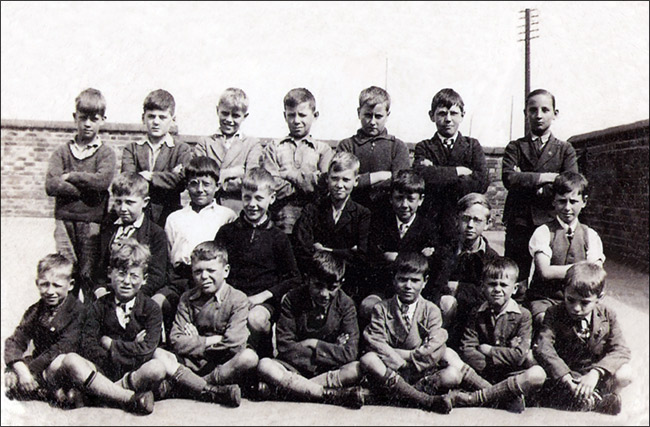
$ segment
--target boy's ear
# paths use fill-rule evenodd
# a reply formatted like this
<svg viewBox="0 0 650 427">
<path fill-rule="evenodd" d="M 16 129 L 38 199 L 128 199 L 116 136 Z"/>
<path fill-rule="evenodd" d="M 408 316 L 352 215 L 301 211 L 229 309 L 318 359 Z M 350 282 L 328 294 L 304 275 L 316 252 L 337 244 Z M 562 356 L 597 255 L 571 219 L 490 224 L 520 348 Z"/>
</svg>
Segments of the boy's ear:
<svg viewBox="0 0 650 427">
<path fill-rule="evenodd" d="M 586 205 L 588 200 L 588 195 L 582 195 L 584 204 Z"/>
<path fill-rule="evenodd" d="M 249 115 L 249 113 L 247 112 L 245 113 L 244 114 L 244 118 L 247 118 Z"/>
<path fill-rule="evenodd" d="M 319 111 L 315 111 L 313 115 L 314 115 L 314 116 L 316 120 L 319 116 Z"/>
<path fill-rule="evenodd" d="M 430 120 L 435 123 L 435 112 L 432 110 L 431 109 L 428 113 Z"/>
<path fill-rule="evenodd" d="M 72 113 L 73 118 L 76 122 L 77 116 L 77 115 L 76 111 Z"/>
<path fill-rule="evenodd" d="M 357 110 L 358 117 L 360 120 L 361 116 L 361 107 L 358 107 Z"/>
<path fill-rule="evenodd" d="M 227 278 L 229 276 L 230 270 L 230 264 L 225 264 L 224 269 L 224 278 Z"/>
<path fill-rule="evenodd" d="M 143 208 L 146 208 L 149 204 L 150 200 L 150 196 L 147 196 L 143 198 L 144 204 Z"/>
<path fill-rule="evenodd" d="M 355 178 L 354 182 L 353 187 L 357 187 L 357 186 L 359 182 L 359 178 L 358 174 L 355 174 Z"/>
<path fill-rule="evenodd" d="M 145 113 L 143 113 L 142 116 L 142 121 L 144 125 L 145 122 Z"/>
</svg>

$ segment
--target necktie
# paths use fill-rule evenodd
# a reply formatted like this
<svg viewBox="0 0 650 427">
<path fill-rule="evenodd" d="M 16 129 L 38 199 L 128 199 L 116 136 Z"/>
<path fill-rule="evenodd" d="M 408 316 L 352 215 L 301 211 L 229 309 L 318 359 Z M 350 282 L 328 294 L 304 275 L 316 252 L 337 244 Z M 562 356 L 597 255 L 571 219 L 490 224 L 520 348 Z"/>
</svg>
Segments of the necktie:
<svg viewBox="0 0 650 427">
<path fill-rule="evenodd" d="M 575 329 L 578 336 L 583 339 L 586 340 L 588 339 L 590 335 L 589 326 L 587 319 L 583 318 L 576 324 Z"/>
<path fill-rule="evenodd" d="M 403 238 L 408 230 L 409 226 L 407 223 L 400 223 L 399 228 L 400 239 Z"/>
<path fill-rule="evenodd" d="M 127 307 L 127 303 L 122 303 L 118 304 L 118 309 L 120 309 L 123 314 L 121 317 L 118 313 L 118 320 L 121 326 L 125 329 L 130 321 L 130 311 Z"/>
<path fill-rule="evenodd" d="M 453 147 L 454 141 L 452 138 L 448 138 L 443 140 L 443 143 L 448 150 L 451 150 Z"/>
<path fill-rule="evenodd" d="M 407 329 L 410 329 L 410 324 L 411 324 L 409 315 L 408 314 L 409 306 L 405 304 L 401 306 L 400 311 L 403 319 L 407 327 Z"/>
<path fill-rule="evenodd" d="M 571 244 L 571 242 L 574 236 L 574 230 L 571 228 L 569 228 L 566 232 L 566 236 L 568 240 L 569 244 Z"/>
<path fill-rule="evenodd" d="M 129 225 L 125 226 L 120 226 L 117 231 L 116 233 L 115 240 L 117 240 L 130 237 L 130 236 L 135 229 L 136 228 L 132 225 Z"/>
<path fill-rule="evenodd" d="M 543 147 L 543 143 L 541 138 L 536 138 L 534 141 L 535 147 L 538 155 L 540 155 L 542 151 Z"/>
</svg>

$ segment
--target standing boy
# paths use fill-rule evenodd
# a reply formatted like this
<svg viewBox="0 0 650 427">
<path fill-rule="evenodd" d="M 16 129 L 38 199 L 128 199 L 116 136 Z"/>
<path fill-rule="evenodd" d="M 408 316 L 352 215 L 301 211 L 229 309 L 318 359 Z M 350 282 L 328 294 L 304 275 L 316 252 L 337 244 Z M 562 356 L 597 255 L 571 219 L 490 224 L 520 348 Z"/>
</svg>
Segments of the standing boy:
<svg viewBox="0 0 650 427">
<path fill-rule="evenodd" d="M 208 156 L 216 161 L 219 169 L 219 189 L 217 200 L 219 204 L 231 208 L 238 215 L 242 208 L 241 193 L 241 184 L 245 171 L 260 164 L 260 149 L 253 150 L 259 143 L 259 139 L 242 134 L 239 129 L 244 120 L 248 117 L 249 100 L 245 92 L 238 88 L 228 88 L 221 94 L 216 109 L 219 122 L 219 129 L 213 136 L 202 138 L 197 144 L 194 150 L 195 156 Z"/>
<path fill-rule="evenodd" d="M 526 107 L 524 111 L 531 133 L 522 138 L 510 142 L 505 149 L 502 167 L 502 180 L 508 192 L 504 209 L 503 221 L 506 226 L 505 255 L 515 261 L 519 267 L 519 282 L 527 280 L 532 260 L 527 250 L 529 239 L 537 227 L 553 219 L 551 185 L 558 174 L 567 171 L 578 172 L 575 149 L 569 143 L 558 140 L 551 134 L 551 125 L 559 113 L 555 104 L 555 97 L 549 92 L 543 89 L 538 89 L 531 92 L 526 99 Z M 527 283 L 520 283 L 519 293 L 524 295 Z"/>
<path fill-rule="evenodd" d="M 75 101 L 76 108 L 73 114 L 77 129 L 77 134 L 73 139 L 57 148 L 50 158 L 45 184 L 47 195 L 55 197 L 55 207 L 54 211 L 56 222 L 54 234 L 57 250 L 77 263 L 76 286 L 76 291 L 82 301 L 91 301 L 92 281 L 99 255 L 99 241 L 100 225 L 107 209 L 108 199 L 108 188 L 114 175 L 116 158 L 113 149 L 102 143 L 98 133 L 105 120 L 106 100 L 99 90 L 90 88 L 81 92 Z"/>
<path fill-rule="evenodd" d="M 486 160 L 482 147 L 477 139 L 463 136 L 458 130 L 465 114 L 464 103 L 460 95 L 452 89 L 446 88 L 441 90 L 433 97 L 429 117 L 436 125 L 437 130 L 432 138 L 420 142 L 415 146 L 414 166 L 424 177 L 427 189 L 427 195 L 423 212 L 430 217 L 436 217 L 444 240 L 451 240 L 457 237 L 455 231 L 455 207 L 458 200 L 470 192 L 485 193 L 489 184 Z"/>
<path fill-rule="evenodd" d="M 138 173 L 150 183 L 150 211 L 153 221 L 160 226 L 164 227 L 167 216 L 172 212 L 181 208 L 180 195 L 184 189 L 183 182 L 183 170 L 189 162 L 192 156 L 191 146 L 183 142 L 175 140 L 171 133 L 172 128 L 175 124 L 175 100 L 170 93 L 162 89 L 158 89 L 148 94 L 144 101 L 142 119 L 147 129 L 147 139 L 129 144 L 123 149 L 122 157 L 121 172 L 127 172 Z"/>
<path fill-rule="evenodd" d="M 355 201 L 370 209 L 373 213 L 385 207 L 391 178 L 400 170 L 409 168 L 410 162 L 408 150 L 405 144 L 393 135 L 389 135 L 385 127 L 390 111 L 391 102 L 389 94 L 383 89 L 376 86 L 372 86 L 361 91 L 359 98 L 358 116 L 361 123 L 361 127 L 354 136 L 340 141 L 337 147 L 337 151 L 351 152 L 360 160 L 360 171 L 359 184 L 353 195 Z"/>
</svg>

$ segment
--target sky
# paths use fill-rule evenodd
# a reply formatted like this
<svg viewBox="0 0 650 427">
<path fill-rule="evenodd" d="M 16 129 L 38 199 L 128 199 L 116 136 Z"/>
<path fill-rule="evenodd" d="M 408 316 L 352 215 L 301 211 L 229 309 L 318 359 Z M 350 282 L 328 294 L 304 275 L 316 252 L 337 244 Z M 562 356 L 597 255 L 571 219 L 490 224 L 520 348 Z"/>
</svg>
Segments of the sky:
<svg viewBox="0 0 650 427">
<path fill-rule="evenodd" d="M 371 85 L 386 87 L 393 101 L 387 127 L 390 133 L 409 143 L 432 137 L 436 127 L 428 118 L 431 99 L 438 90 L 451 86 L 464 98 L 466 113 L 460 131 L 478 139 L 485 146 L 505 146 L 509 140 L 523 135 L 524 71 L 524 42 L 518 42 L 523 8 L 537 9 L 537 37 L 531 43 L 531 89 L 544 88 L 554 93 L 560 113 L 551 130 L 562 140 L 576 135 L 649 118 L 649 2 L 629 2 L 233 2 L 1 2 L 1 115 L 2 119 L 71 120 L 76 95 L 88 86 L 102 90 L 107 100 L 107 122 L 139 123 L 144 99 L 148 92 L 162 87 L 175 95 L 179 133 L 199 135 L 212 134 L 218 127 L 215 110 L 220 93 L 228 87 L 241 87 L 250 97 L 250 114 L 242 126 L 243 133 L 261 137 L 278 137 L 288 134 L 283 118 L 282 98 L 293 87 L 306 87 L 315 95 L 320 116 L 312 128 L 313 137 L 338 140 L 352 135 L 359 126 L 357 112 L 359 91 Z"/>
</svg>

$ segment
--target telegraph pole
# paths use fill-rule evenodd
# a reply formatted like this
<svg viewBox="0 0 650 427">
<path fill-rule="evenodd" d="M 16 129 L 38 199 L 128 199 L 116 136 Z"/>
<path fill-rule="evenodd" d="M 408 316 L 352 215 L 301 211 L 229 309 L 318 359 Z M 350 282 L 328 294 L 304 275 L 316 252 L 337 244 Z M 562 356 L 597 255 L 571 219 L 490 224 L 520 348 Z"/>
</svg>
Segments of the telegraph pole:
<svg viewBox="0 0 650 427">
<path fill-rule="evenodd" d="M 518 41 L 525 41 L 525 84 L 524 101 L 530 92 L 530 41 L 533 39 L 538 38 L 538 36 L 531 36 L 531 32 L 537 32 L 539 28 L 532 28 L 540 22 L 532 20 L 539 17 L 536 9 L 526 9 L 519 12 L 524 14 L 523 18 L 525 22 L 523 26 L 524 28 L 524 32 L 518 34 L 524 35 L 524 39 Z M 524 117 L 525 125 L 525 133 L 529 133 L 529 125 L 526 119 Z"/>
</svg>

